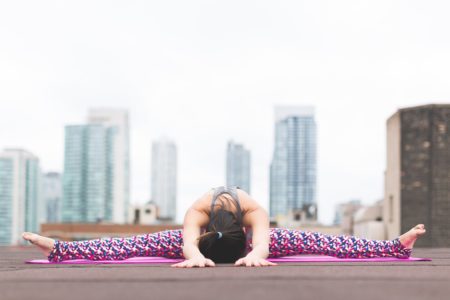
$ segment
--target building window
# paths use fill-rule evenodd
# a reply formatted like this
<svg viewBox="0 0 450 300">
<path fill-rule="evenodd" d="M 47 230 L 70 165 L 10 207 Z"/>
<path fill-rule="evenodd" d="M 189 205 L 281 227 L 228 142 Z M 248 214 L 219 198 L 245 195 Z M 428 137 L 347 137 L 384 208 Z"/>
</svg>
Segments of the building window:
<svg viewBox="0 0 450 300">
<path fill-rule="evenodd" d="M 437 125 L 439 133 L 444 134 L 446 133 L 446 124 L 444 123 L 440 123 Z"/>
<path fill-rule="evenodd" d="M 135 209 L 134 212 L 134 224 L 139 224 L 140 222 L 140 211 L 139 209 Z"/>
</svg>

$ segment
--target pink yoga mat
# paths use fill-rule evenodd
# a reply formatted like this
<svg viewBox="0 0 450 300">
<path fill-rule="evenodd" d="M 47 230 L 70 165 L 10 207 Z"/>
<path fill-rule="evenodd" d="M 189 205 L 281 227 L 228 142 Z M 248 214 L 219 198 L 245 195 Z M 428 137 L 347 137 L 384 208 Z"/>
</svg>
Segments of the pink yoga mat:
<svg viewBox="0 0 450 300">
<path fill-rule="evenodd" d="M 299 256 L 288 256 L 268 259 L 269 261 L 277 263 L 292 263 L 297 262 L 301 263 L 314 262 L 403 262 L 426 261 L 431 261 L 431 258 L 419 258 L 411 257 L 406 259 L 402 259 L 390 257 L 382 258 L 339 258 L 327 256 L 297 255 Z M 123 260 L 111 260 L 95 261 L 83 259 L 68 260 L 57 263 L 51 262 L 45 259 L 30 260 L 25 262 L 32 264 L 150 264 L 173 263 L 181 262 L 184 259 L 171 259 L 159 257 L 135 257 Z"/>
</svg>

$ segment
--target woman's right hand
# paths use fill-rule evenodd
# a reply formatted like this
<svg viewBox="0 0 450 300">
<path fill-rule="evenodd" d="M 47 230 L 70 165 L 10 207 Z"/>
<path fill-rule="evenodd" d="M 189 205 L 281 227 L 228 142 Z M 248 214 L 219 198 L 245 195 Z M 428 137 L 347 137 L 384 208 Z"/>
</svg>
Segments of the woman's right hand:
<svg viewBox="0 0 450 300">
<path fill-rule="evenodd" d="M 183 268 L 202 267 L 213 267 L 216 265 L 213 261 L 202 256 L 198 256 L 182 261 L 182 262 L 171 265 L 171 267 Z"/>
</svg>

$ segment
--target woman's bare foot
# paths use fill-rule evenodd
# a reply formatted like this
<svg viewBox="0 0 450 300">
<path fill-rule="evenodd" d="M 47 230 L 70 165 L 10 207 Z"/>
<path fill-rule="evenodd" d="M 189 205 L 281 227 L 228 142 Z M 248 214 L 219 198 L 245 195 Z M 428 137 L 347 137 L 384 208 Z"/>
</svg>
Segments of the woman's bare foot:
<svg viewBox="0 0 450 300">
<path fill-rule="evenodd" d="M 52 250 L 54 245 L 55 240 L 54 240 L 50 238 L 41 236 L 37 234 L 28 232 L 24 232 L 22 235 L 23 238 L 39 248 L 46 256 L 48 256 Z"/>
<path fill-rule="evenodd" d="M 399 239 L 401 243 L 404 247 L 408 249 L 412 249 L 416 240 L 421 236 L 425 234 L 426 230 L 425 231 L 425 226 L 422 224 L 418 224 L 410 230 L 399 237 Z"/>
</svg>

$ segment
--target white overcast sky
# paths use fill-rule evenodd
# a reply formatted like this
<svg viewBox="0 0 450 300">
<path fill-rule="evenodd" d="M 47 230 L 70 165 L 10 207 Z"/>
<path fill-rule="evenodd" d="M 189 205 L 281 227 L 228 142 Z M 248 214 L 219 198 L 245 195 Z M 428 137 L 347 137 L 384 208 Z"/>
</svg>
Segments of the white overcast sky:
<svg viewBox="0 0 450 300">
<path fill-rule="evenodd" d="M 359 197 L 367 205 L 382 197 L 385 162 L 385 121 L 397 108 L 421 104 L 450 102 L 450 1 L 362 1 L 244 1 L 60 1 L 0 1 L 0 147 L 23 147 L 39 156 L 44 171 L 63 171 L 64 125 L 84 122 L 89 107 L 116 107 L 129 109 L 131 118 L 132 202 L 143 202 L 149 198 L 151 141 L 163 135 L 171 138 L 177 143 L 179 155 L 178 220 L 190 203 L 211 187 L 224 184 L 226 141 L 232 138 L 252 150 L 252 194 L 264 207 L 268 208 L 269 166 L 273 149 L 273 106 L 282 104 L 315 106 L 318 135 L 318 189 L 319 219 L 327 223 L 332 221 L 336 203 Z"/>
</svg>

